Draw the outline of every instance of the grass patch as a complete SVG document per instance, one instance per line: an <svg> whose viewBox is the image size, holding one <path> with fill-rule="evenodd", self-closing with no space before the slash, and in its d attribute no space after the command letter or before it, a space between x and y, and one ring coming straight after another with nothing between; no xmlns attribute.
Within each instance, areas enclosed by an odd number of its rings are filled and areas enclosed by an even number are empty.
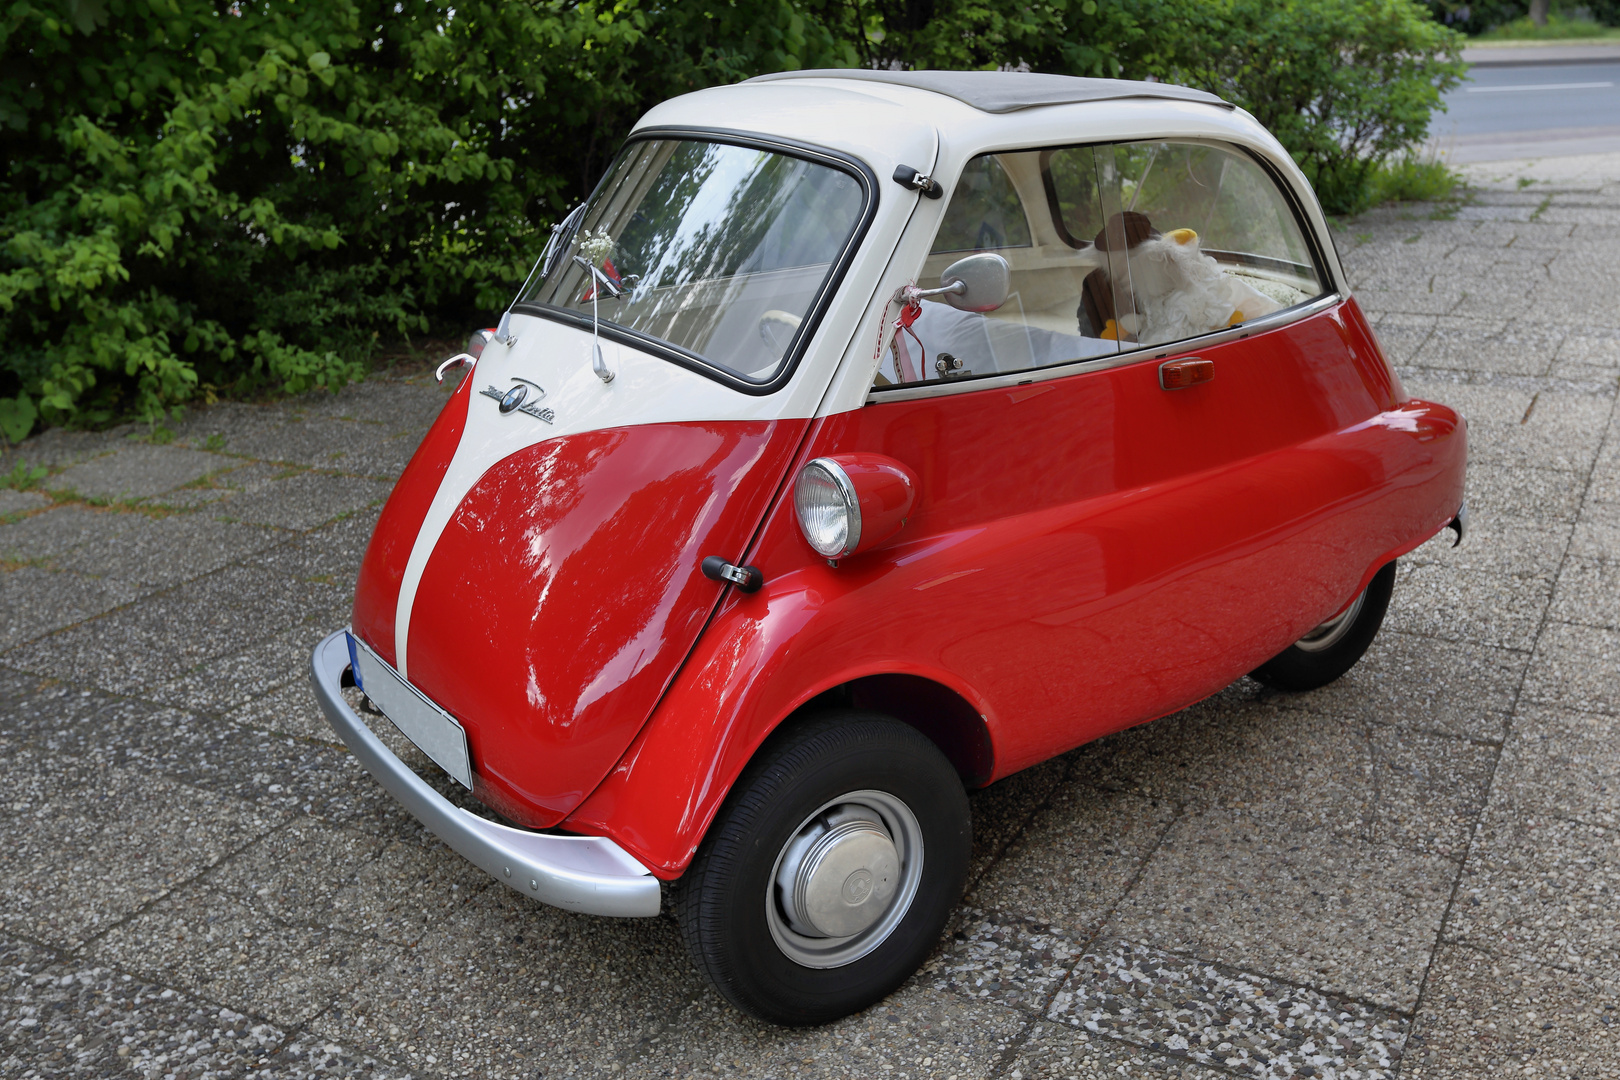
<svg viewBox="0 0 1620 1080"><path fill-rule="evenodd" d="M1410 154L1389 161L1378 167L1368 178L1366 192L1368 209L1390 203L1435 203L1435 209L1427 216L1432 219L1451 219L1468 197L1463 176L1431 154ZM1402 214L1403 218L1416 219L1413 215Z"/></svg>
<svg viewBox="0 0 1620 1080"><path fill-rule="evenodd" d="M1478 41L1563 41L1620 40L1620 28L1606 26L1589 19L1570 18L1553 12L1549 15L1545 26L1536 26L1527 15L1507 23L1494 27L1478 36Z"/></svg>
<svg viewBox="0 0 1620 1080"><path fill-rule="evenodd" d="M7 488L19 491L26 491L36 487L49 475L49 470L43 466L31 468L19 460L9 474L0 474L0 488Z"/></svg>

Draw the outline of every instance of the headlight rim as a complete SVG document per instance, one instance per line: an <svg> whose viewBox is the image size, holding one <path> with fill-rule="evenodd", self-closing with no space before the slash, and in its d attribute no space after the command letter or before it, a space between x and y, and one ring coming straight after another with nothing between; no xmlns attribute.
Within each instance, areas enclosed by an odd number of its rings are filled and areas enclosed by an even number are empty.
<svg viewBox="0 0 1620 1080"><path fill-rule="evenodd" d="M805 540L817 554L831 561L836 561L849 555L858 549L861 537L862 525L859 495L853 482L844 468L836 459L829 457L818 457L806 463L800 470L794 486L795 504L795 519ZM818 469L828 477L844 503L847 526L844 542L838 550L832 552L824 551L812 538L799 511L797 491L806 474L813 468Z"/></svg>

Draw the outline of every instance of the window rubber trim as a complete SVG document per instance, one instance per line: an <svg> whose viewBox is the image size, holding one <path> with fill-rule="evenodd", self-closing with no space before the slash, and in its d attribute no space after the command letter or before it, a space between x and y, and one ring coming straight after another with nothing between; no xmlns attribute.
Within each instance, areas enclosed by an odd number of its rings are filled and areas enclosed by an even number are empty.
<svg viewBox="0 0 1620 1080"><path fill-rule="evenodd" d="M657 139L720 143L776 153L838 169L858 180L864 196L861 214L810 305L777 373L768 382L752 382L708 360L702 355L656 337L602 319L600 336L655 356L752 396L765 396L779 391L791 380L876 215L880 198L880 184L871 167L856 157L822 147L783 138L721 128L649 127L631 132L615 161L632 142ZM521 301L510 308L514 313L536 316L589 331L594 324L590 315L537 302ZM613 169L611 164L584 205L590 204Z"/></svg>

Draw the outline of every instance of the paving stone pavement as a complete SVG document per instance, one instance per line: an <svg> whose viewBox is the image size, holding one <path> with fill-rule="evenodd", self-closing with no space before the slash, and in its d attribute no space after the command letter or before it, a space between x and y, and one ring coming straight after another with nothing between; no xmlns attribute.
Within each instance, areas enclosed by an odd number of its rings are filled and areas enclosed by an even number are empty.
<svg viewBox="0 0 1620 1080"><path fill-rule="evenodd" d="M159 445L142 429L39 435L0 461L51 470L33 490L0 490L0 1076L168 1077L737 1076L1332 1078L1620 1077L1620 288L1611 257L1620 238L1620 155L1474 166L1475 198L1452 213L1397 206L1348 223L1336 237L1355 288L1410 391L1459 406L1471 419L1470 499L1477 531L1458 551L1437 542L1404 559L1386 628L1366 659L1339 683L1310 695L1276 696L1245 680L1183 713L1103 740L974 795L977 852L968 896L926 968L884 1004L819 1030L783 1031L738 1017L688 963L671 920L607 920L544 908L487 880L418 827L336 746L305 685L306 655L317 638L343 625L360 556L379 506L444 397L426 375L378 377L331 397L195 410Z"/></svg>

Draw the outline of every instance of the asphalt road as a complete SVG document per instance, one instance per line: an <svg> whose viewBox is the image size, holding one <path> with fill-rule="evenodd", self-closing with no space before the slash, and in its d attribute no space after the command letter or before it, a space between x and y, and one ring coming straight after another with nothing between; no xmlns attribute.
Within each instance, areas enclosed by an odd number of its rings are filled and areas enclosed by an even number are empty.
<svg viewBox="0 0 1620 1080"><path fill-rule="evenodd" d="M1475 66L1468 81L1445 96L1447 111L1436 115L1433 131L1439 147L1455 163L1615 151L1620 149L1620 49L1614 61L1536 66Z"/></svg>

